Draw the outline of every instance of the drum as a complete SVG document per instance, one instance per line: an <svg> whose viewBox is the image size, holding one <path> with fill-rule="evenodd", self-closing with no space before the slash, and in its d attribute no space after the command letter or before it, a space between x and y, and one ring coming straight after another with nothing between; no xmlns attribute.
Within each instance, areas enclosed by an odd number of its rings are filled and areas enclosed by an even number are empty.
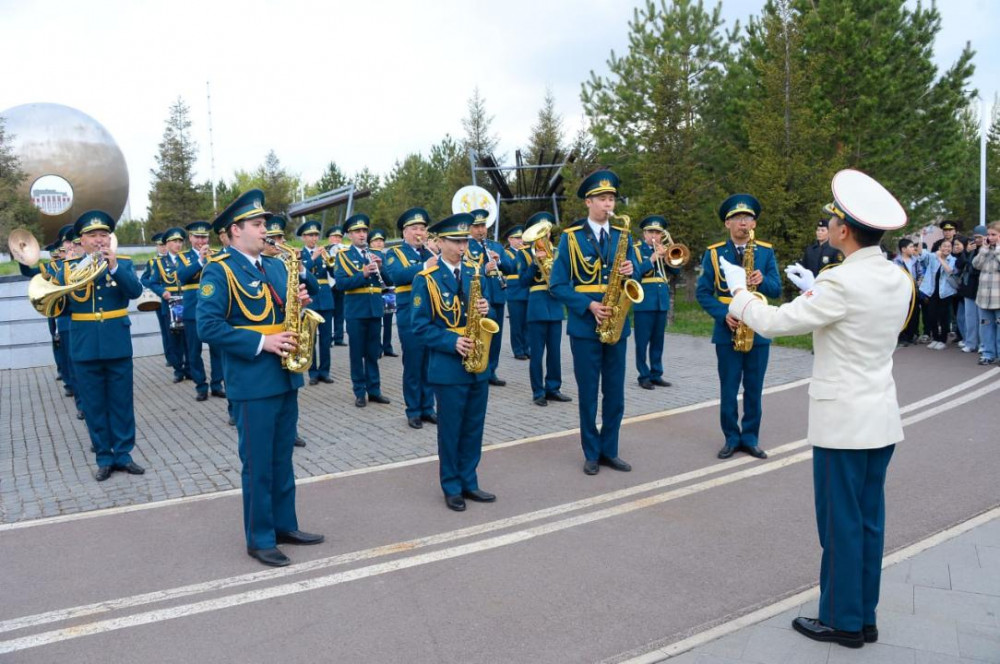
<svg viewBox="0 0 1000 664"><path fill-rule="evenodd" d="M395 287L391 286L388 286L382 290L382 295L384 307L383 315L387 315L395 313L397 311Z"/></svg>
<svg viewBox="0 0 1000 664"><path fill-rule="evenodd" d="M183 316L184 308L182 302L171 302L169 306L169 314L170 318L169 325L169 331L179 334L184 332L184 323Z"/></svg>
<svg viewBox="0 0 1000 664"><path fill-rule="evenodd" d="M139 311L150 312L150 311L154 312L160 309L162 302L161 298L154 293L151 289L145 288L137 301L137 308Z"/></svg>

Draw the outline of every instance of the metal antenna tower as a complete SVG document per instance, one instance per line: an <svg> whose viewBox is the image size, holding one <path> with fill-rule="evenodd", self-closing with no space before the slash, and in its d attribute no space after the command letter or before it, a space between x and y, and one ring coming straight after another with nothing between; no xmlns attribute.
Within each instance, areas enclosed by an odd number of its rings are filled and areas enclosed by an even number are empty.
<svg viewBox="0 0 1000 664"><path fill-rule="evenodd" d="M210 162L210 178L212 194L213 210L213 214L217 214L218 212L215 175L213 131L212 126L211 100L210 85L210 81L206 81L207 106Z"/></svg>

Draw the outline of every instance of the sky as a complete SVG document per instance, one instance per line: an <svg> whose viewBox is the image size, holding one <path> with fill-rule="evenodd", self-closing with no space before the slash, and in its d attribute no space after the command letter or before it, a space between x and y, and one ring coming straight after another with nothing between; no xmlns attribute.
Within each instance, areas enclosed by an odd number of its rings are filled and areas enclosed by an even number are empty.
<svg viewBox="0 0 1000 664"><path fill-rule="evenodd" d="M515 149L525 145L548 88L552 91L568 138L585 122L580 99L581 84L593 72L603 76L610 52L624 53L635 0L441 0L418 2L403 0L273 0L90 0L0 0L0 35L6 55L0 95L0 110L32 102L57 102L86 112L107 128L124 152L130 176L131 218L145 218L152 170L170 105L180 96L191 107L192 137L200 148L196 182L212 175L206 82L210 82L214 177L230 179L236 170L255 170L273 148L285 169L309 182L319 179L331 159L348 175L366 166L383 175L410 152L426 152L447 134L460 138L468 100L477 86L493 119L492 130L502 139L498 152L511 160ZM994 33L1000 22L1000 3L993 0L947 0L937 4L943 19L934 54L940 70L953 63L968 40L977 51L973 86L991 103L1000 84L1000 47ZM722 0L727 28L760 12L764 0Z"/></svg>

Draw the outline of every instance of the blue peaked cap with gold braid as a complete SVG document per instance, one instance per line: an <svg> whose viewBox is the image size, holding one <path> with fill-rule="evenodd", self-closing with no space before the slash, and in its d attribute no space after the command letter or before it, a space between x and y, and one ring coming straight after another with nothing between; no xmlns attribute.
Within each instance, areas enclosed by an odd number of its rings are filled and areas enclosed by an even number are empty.
<svg viewBox="0 0 1000 664"><path fill-rule="evenodd" d="M183 241L187 239L187 233L181 227L172 227L163 232L163 238L164 242L168 242L174 240L179 240Z"/></svg>
<svg viewBox="0 0 1000 664"><path fill-rule="evenodd" d="M457 213L445 218L431 226L428 231L440 238L452 240L469 240L469 229L474 221L473 215L469 213Z"/></svg>
<svg viewBox="0 0 1000 664"><path fill-rule="evenodd" d="M190 223L185 226L185 230L192 236L203 237L209 237L211 229L211 224L206 221L199 220Z"/></svg>
<svg viewBox="0 0 1000 664"><path fill-rule="evenodd" d="M639 227L643 230L649 230L665 232L668 226L668 221L663 215L649 215L641 220Z"/></svg>
<svg viewBox="0 0 1000 664"><path fill-rule="evenodd" d="M301 224L296 231L296 235L301 237L302 235L311 233L320 234L322 230L322 224L318 220L310 219Z"/></svg>
<svg viewBox="0 0 1000 664"><path fill-rule="evenodd" d="M116 224L115 220L108 213L101 210L90 210L80 215L74 223L74 230L78 236L91 231L102 230L113 232Z"/></svg>
<svg viewBox="0 0 1000 664"><path fill-rule="evenodd" d="M750 214L755 219L759 217L761 210L761 206L758 200L754 196L744 193L730 195L721 205L719 209L719 214L720 220L724 221L733 216L739 214Z"/></svg>
<svg viewBox="0 0 1000 664"><path fill-rule="evenodd" d="M264 208L265 197L263 192L259 189L252 189L242 194L218 215L212 223L212 228L217 233L227 228L234 223L257 217L268 217L269 215Z"/></svg>
<svg viewBox="0 0 1000 664"><path fill-rule="evenodd" d="M356 213L346 220L343 225L343 232L346 234L352 231L361 229L368 230L370 227L370 220L369 216L363 213Z"/></svg>
<svg viewBox="0 0 1000 664"><path fill-rule="evenodd" d="M577 194L579 198L583 199L605 193L611 193L617 195L620 184L620 179L615 173L609 170L598 170L586 177L581 184L578 190Z"/></svg>
<svg viewBox="0 0 1000 664"><path fill-rule="evenodd" d="M419 224L427 226L431 221L430 216L426 209L419 207L413 207L402 213L397 220L397 228L400 232L406 227Z"/></svg>

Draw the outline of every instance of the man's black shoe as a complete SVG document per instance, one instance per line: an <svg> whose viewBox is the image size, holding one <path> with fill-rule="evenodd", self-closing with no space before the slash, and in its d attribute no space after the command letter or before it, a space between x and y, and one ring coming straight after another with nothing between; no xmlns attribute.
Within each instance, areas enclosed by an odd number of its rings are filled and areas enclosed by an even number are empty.
<svg viewBox="0 0 1000 664"><path fill-rule="evenodd" d="M294 447L305 447L306 445L305 441L299 436L296 436L294 443L293 442Z"/></svg>
<svg viewBox="0 0 1000 664"><path fill-rule="evenodd" d="M727 459L733 456L735 452L736 448L732 446L725 445L723 448L722 447L716 456L720 459Z"/></svg>
<svg viewBox="0 0 1000 664"><path fill-rule="evenodd" d="M133 460L123 465L119 465L115 466L115 470L121 470L129 474L140 475L145 473L145 469L137 464Z"/></svg>
<svg viewBox="0 0 1000 664"><path fill-rule="evenodd" d="M420 420L434 425L438 425L438 418L436 414L432 413L430 414L420 415Z"/></svg>
<svg viewBox="0 0 1000 664"><path fill-rule="evenodd" d="M648 380L639 380L639 386L643 389L650 390L654 389L653 383Z"/></svg>
<svg viewBox="0 0 1000 664"><path fill-rule="evenodd" d="M183 375L177 376L179 375L175 375L173 378L173 383L179 383L183 381L184 380L184 376Z"/></svg>
<svg viewBox="0 0 1000 664"><path fill-rule="evenodd" d="M535 399L533 399L533 403L538 406L546 407L548 404L547 400L543 397L539 397Z"/></svg>
<svg viewBox="0 0 1000 664"><path fill-rule="evenodd" d="M518 354L520 355L515 355L514 358L518 360L528 360L529 356L525 354Z"/></svg>
<svg viewBox="0 0 1000 664"><path fill-rule="evenodd" d="M319 376L318 379L321 382L325 384L334 384L335 382L336 381L329 376Z"/></svg>
<svg viewBox="0 0 1000 664"><path fill-rule="evenodd" d="M862 629L863 638L865 643L874 643L878 641L878 630L876 625L872 624L873 625L864 625Z"/></svg>
<svg viewBox="0 0 1000 664"><path fill-rule="evenodd" d="M310 386L314 386L318 384L319 380L318 378L314 377L310 377L308 383Z"/></svg>
<svg viewBox="0 0 1000 664"><path fill-rule="evenodd" d="M58 381L62 381L63 379L61 372L57 372L56 376L56 380Z"/></svg>
<svg viewBox="0 0 1000 664"><path fill-rule="evenodd" d="M204 392L199 392L196 396L196 401L200 402L207 401L208 399L208 394Z"/></svg>
<svg viewBox="0 0 1000 664"><path fill-rule="evenodd" d="M234 418L229 416L227 424L230 426L235 426L236 423Z"/></svg>
<svg viewBox="0 0 1000 664"><path fill-rule="evenodd" d="M398 357L399 355L395 352L391 350L387 351L384 351L384 355L388 357Z"/></svg>
<svg viewBox="0 0 1000 664"><path fill-rule="evenodd" d="M465 511L466 507L465 501L461 495L453 495L449 496L445 496L445 502L447 507L452 510L460 512Z"/></svg>
<svg viewBox="0 0 1000 664"><path fill-rule="evenodd" d="M599 471L599 466L598 461L586 460L583 468L583 472L587 475L596 475Z"/></svg>
<svg viewBox="0 0 1000 664"><path fill-rule="evenodd" d="M411 428L416 429L422 429L423 424L420 418L416 417L411 417L413 418L408 418L408 424Z"/></svg>
<svg viewBox="0 0 1000 664"><path fill-rule="evenodd" d="M82 410L78 410L76 414L76 418L79 420L83 420L85 419L85 415L83 411Z"/></svg>
<svg viewBox="0 0 1000 664"><path fill-rule="evenodd" d="M546 400L560 402L571 402L573 399L565 395L558 391L552 393L544 395Z"/></svg>
<svg viewBox="0 0 1000 664"><path fill-rule="evenodd" d="M72 388L70 387L64 387L64 396L67 397L72 397L74 396L74 392Z"/></svg>
<svg viewBox="0 0 1000 664"><path fill-rule="evenodd" d="M672 386L672 383L662 378L655 378L650 381L653 385L663 387L668 387Z"/></svg>
<svg viewBox="0 0 1000 664"><path fill-rule="evenodd" d="M213 389L210 393L212 397L226 398L227 394L225 390L221 389Z"/></svg>
<svg viewBox="0 0 1000 664"><path fill-rule="evenodd" d="M616 471L629 472L632 470L632 466L618 457L611 458L607 457L602 457L598 460L600 464L610 467Z"/></svg>
<svg viewBox="0 0 1000 664"><path fill-rule="evenodd" d="M389 399L380 394L370 395L369 394L368 399L372 402L380 404L390 404L391 402Z"/></svg>
<svg viewBox="0 0 1000 664"><path fill-rule="evenodd" d="M276 547L267 549L257 549L247 548L247 554L266 565L274 567L280 567L289 565L292 561Z"/></svg>
<svg viewBox="0 0 1000 664"><path fill-rule="evenodd" d="M355 402L355 406L360 408L364 408L367 404L367 400L364 396L360 396L356 398Z"/></svg>
<svg viewBox="0 0 1000 664"><path fill-rule="evenodd" d="M496 501L496 497L494 494L478 489L473 490L467 490L462 492L462 497L477 502L488 503Z"/></svg>
<svg viewBox="0 0 1000 664"><path fill-rule="evenodd" d="M111 466L103 466L98 468L94 475L95 481L102 482L108 479L111 475L113 470Z"/></svg>
<svg viewBox="0 0 1000 664"><path fill-rule="evenodd" d="M865 641L861 631L854 632L850 631L837 630L822 623L817 619L798 617L792 621L793 628L801 634L816 641L836 643L843 646L853 648L861 648Z"/></svg>
<svg viewBox="0 0 1000 664"><path fill-rule="evenodd" d="M276 541L280 544L307 545L312 545L322 543L325 539L324 535L310 533L298 530L295 531L281 532L276 533Z"/></svg>
<svg viewBox="0 0 1000 664"><path fill-rule="evenodd" d="M742 450L748 454L756 458L761 459L765 459L768 457L767 453L762 450L756 446L742 446Z"/></svg>
<svg viewBox="0 0 1000 664"><path fill-rule="evenodd" d="M506 381L495 377L488 380L489 384L493 386L506 386Z"/></svg>
<svg viewBox="0 0 1000 664"><path fill-rule="evenodd" d="M346 347L349 345L345 342L336 342L335 341L334 346L341 347Z"/></svg>

